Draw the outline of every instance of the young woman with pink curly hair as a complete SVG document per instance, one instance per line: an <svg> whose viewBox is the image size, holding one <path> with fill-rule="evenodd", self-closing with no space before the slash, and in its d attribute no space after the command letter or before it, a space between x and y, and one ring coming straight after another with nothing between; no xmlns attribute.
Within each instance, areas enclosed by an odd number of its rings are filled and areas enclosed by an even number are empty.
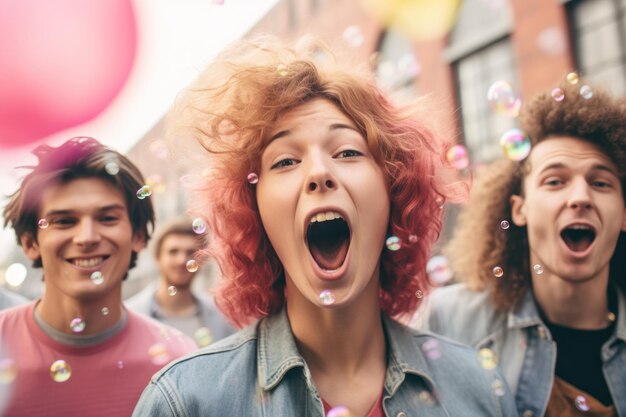
<svg viewBox="0 0 626 417"><path fill-rule="evenodd" d="M133 416L318 416L348 410L351 416L516 415L513 400L496 370L482 368L473 350L429 334L415 332L394 319L412 314L428 291L425 263L442 227L443 202L460 198L466 191L462 184L450 182L445 157L446 143L424 126L414 113L393 106L370 78L339 67L320 47L289 48L272 39L239 43L218 57L183 96L172 119L174 126L187 128L211 156L210 167L196 202L210 225L213 238L207 252L216 259L224 277L216 301L226 315L246 329L164 369L152 379Z"/></svg>

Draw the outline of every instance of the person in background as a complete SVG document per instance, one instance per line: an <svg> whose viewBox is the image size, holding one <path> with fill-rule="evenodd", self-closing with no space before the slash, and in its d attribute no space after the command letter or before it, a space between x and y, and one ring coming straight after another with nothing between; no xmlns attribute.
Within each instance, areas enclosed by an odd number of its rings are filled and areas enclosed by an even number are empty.
<svg viewBox="0 0 626 417"><path fill-rule="evenodd" d="M460 218L455 235L445 250L460 283L432 293L426 321L430 330L471 345L496 358L516 397L520 416L626 416L626 227L625 191L626 168L626 102L596 87L567 84L559 85L565 98L558 102L546 91L522 107L520 121L533 146L529 156L521 162L499 161L486 168L473 187L471 197Z"/></svg>
<svg viewBox="0 0 626 417"><path fill-rule="evenodd" d="M442 202L447 198L457 198L467 189L453 188L445 178L445 143L415 117L391 104L368 76L335 65L327 52L325 60L319 60L323 50L320 44L301 44L305 49L295 49L269 39L236 44L221 54L189 89L171 123L190 127L210 155L210 169L195 195L199 211L206 214L212 235L208 253L214 256L224 276L215 301L232 321L247 328L168 367L154 376L133 413L134 417L197 416L321 416L342 411L353 416L516 416L513 399L496 370L481 368L475 350L430 334L414 331L395 320L413 312L426 292L425 261L442 225Z"/></svg>
<svg viewBox="0 0 626 417"><path fill-rule="evenodd" d="M0 287L0 310L19 305L26 304L29 300L21 295L10 291Z"/></svg>
<svg viewBox="0 0 626 417"><path fill-rule="evenodd" d="M190 218L182 217L173 220L158 229L154 241L154 254L159 273L158 280L124 302L127 307L180 330L189 336L194 338L201 348L234 332L234 328L228 324L209 297L201 293L192 291L192 284L197 274L199 266L194 254L203 246L203 238L195 233Z"/></svg>
<svg viewBox="0 0 626 417"><path fill-rule="evenodd" d="M141 173L126 157L91 138L80 137L71 139L57 147L42 145L33 150L38 162L24 178L4 209L5 226L11 226L25 254L36 268L42 268L45 290L41 299L0 312L0 362L3 366L3 382L0 386L1 409L6 417L126 416L130 414L150 376L171 360L196 349L195 343L181 332L124 309L121 300L122 282L149 238L154 216L151 200L140 192L144 183Z"/></svg>

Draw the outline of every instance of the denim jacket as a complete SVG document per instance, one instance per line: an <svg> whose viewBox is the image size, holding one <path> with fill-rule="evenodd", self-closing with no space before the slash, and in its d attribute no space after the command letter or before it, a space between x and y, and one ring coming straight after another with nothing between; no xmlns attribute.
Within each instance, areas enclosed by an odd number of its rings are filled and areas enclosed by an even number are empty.
<svg viewBox="0 0 626 417"><path fill-rule="evenodd" d="M527 291L519 307L509 313L500 313L495 311L488 291L477 292L471 291L462 283L436 290L429 298L425 321L426 327L430 330L479 349L486 347L491 348L500 360L499 367L516 397L517 409L522 417L537 417L545 414L554 381L556 361L556 346L548 329L541 319L531 290ZM626 417L626 299L618 289L618 316L615 333L602 347L603 372L614 402L618 417Z"/></svg>
<svg viewBox="0 0 626 417"><path fill-rule="evenodd" d="M229 416L324 417L322 401L312 379L309 368L297 349L285 309L280 313L262 320L255 325L169 365L154 376L142 396L133 414L134 417L192 417ZM383 405L386 416L454 417L517 416L513 398L507 386L496 370L485 370L479 364L475 351L470 348L431 334L417 332L384 316L383 320L389 348L388 363L384 384Z"/></svg>

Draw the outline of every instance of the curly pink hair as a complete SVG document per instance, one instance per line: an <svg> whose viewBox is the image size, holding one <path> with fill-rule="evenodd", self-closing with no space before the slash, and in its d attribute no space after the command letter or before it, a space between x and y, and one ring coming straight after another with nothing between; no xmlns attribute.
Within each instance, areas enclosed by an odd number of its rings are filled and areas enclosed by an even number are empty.
<svg viewBox="0 0 626 417"><path fill-rule="evenodd" d="M301 50L284 46L278 41L265 39L235 44L215 59L201 75L195 84L183 94L170 119L174 131L190 131L210 154L210 170L198 186L193 209L205 217L212 232L212 239L205 253L216 259L223 277L215 300L225 314L240 327L255 319L274 314L281 309L285 301L283 268L264 230L257 207L254 186L247 181L248 172L259 172L260 158L275 122L282 114L314 98L323 98L337 105L357 126L386 176L391 202L389 234L399 237L403 243L402 250L384 251L381 260L380 305L383 311L394 317L411 314L421 301L418 290L425 295L429 289L425 268L432 245L438 238L442 227L443 205L446 200L459 201L467 195L467 185L461 182L451 182L453 170L445 160L446 142L425 127L408 107L402 110L391 104L368 77L339 67L318 44Z"/></svg>

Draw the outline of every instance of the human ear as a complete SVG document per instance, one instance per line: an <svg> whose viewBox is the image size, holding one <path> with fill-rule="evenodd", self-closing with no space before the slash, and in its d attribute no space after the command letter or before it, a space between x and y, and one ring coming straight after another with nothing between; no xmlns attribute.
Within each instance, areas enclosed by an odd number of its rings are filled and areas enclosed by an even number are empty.
<svg viewBox="0 0 626 417"><path fill-rule="evenodd" d="M514 224L521 227L527 225L525 200L524 197L517 195L510 195L511 217Z"/></svg>
<svg viewBox="0 0 626 417"><path fill-rule="evenodd" d="M37 242L33 236L29 233L24 233L20 238L20 242L24 253L26 257L32 261L35 261L40 258L41 254L39 246Z"/></svg>
<svg viewBox="0 0 626 417"><path fill-rule="evenodd" d="M133 234L131 247L134 252L138 253L145 248L146 242L144 235L142 232L134 232Z"/></svg>

